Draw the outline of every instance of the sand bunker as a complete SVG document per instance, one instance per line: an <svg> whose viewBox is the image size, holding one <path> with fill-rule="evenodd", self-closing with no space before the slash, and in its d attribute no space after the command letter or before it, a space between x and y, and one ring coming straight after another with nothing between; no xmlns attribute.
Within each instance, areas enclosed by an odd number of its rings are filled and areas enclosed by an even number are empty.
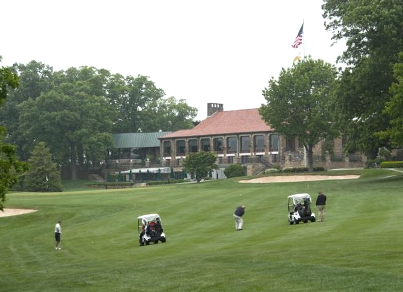
<svg viewBox="0 0 403 292"><path fill-rule="evenodd" d="M239 182L242 183L264 183L285 182L300 182L309 181L330 180L352 179L356 179L359 178L359 175L351 175L335 176L313 175L302 175L300 176L271 176L259 178L248 180L243 180Z"/></svg>
<svg viewBox="0 0 403 292"><path fill-rule="evenodd" d="M0 211L0 217L5 217L19 215L35 212L38 210L32 209L18 209L4 208L4 211Z"/></svg>

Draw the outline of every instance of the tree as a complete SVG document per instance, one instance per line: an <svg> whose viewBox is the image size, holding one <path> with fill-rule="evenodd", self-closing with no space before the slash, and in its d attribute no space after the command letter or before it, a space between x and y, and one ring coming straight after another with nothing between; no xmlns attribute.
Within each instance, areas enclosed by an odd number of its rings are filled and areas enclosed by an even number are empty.
<svg viewBox="0 0 403 292"><path fill-rule="evenodd" d="M6 127L8 132L7 141L12 144L17 146L17 154L21 160L27 160L29 157L31 149L25 153L22 146L27 144L19 130L25 131L23 129L19 129L19 114L18 105L31 99L35 100L38 97L44 92L51 90L54 86L53 75L53 71L51 67L47 65L34 61L32 61L27 64L15 64L10 68L15 74L19 76L19 86L13 90L8 91L8 97L0 111L0 123Z"/></svg>
<svg viewBox="0 0 403 292"><path fill-rule="evenodd" d="M145 126L146 121L143 120L143 112L150 108L150 106L155 106L156 101L164 96L165 92L161 89L156 87L154 83L146 76L138 75L136 78L129 76L123 80L121 75L116 75L111 81L108 87L114 88L110 97L111 103L117 107L119 114L118 118L115 122L113 131L116 133L125 133L136 132L140 129L145 132L144 126Z"/></svg>
<svg viewBox="0 0 403 292"><path fill-rule="evenodd" d="M403 110L403 52L400 52L400 58L401 62L394 64L394 76L397 81L392 84L390 91L392 96L389 102L387 102L384 113L389 115L391 119L390 126L384 131L379 132L378 135L381 139L386 140L393 146L403 146L403 115L402 117Z"/></svg>
<svg viewBox="0 0 403 292"><path fill-rule="evenodd" d="M216 162L216 157L214 153L201 151L201 152L194 153L190 154L185 158L183 163L185 172L191 174L196 178L197 182L200 182L202 178L207 177L209 173L214 169L217 169L218 167L215 162Z"/></svg>
<svg viewBox="0 0 403 292"><path fill-rule="evenodd" d="M339 119L342 124L348 139L345 145L346 150L350 152L358 150L373 158L377 153L379 147L387 146L388 141L379 139L374 133L381 132L388 128L391 122L390 117L384 109L391 97L389 89L394 81L393 74L393 65L398 62L398 53L403 50L403 6L401 1L393 0L388 1L370 0L365 1L357 0L327 0L323 5L326 29L333 32L334 41L346 40L347 49L338 59L348 65L341 76L337 91L337 108Z"/></svg>
<svg viewBox="0 0 403 292"><path fill-rule="evenodd" d="M5 127L0 126L0 210L3 210L7 192L11 187L17 183L18 179L18 175L24 173L28 168L27 164L19 161L16 156L16 147L12 145L3 142L5 135L6 137L7 132ZM14 88L18 87L19 83L18 76L8 68L2 67L0 69L0 106L3 104L8 92L9 88ZM0 63L2 59L0 55Z"/></svg>
<svg viewBox="0 0 403 292"><path fill-rule="evenodd" d="M19 125L26 140L25 151L32 148L39 140L45 142L55 156L57 162L64 166L70 165L72 179L77 180L77 166L82 167L95 164L105 156L106 150L113 145L111 133L112 123L117 113L104 96L94 95L94 92L102 95L104 80L108 72L101 72L91 67L83 67L78 70L73 67L65 71L56 72L55 82L59 83L55 89L42 94L35 100L30 99L19 106L20 116L20 121Z"/></svg>
<svg viewBox="0 0 403 292"><path fill-rule="evenodd" d="M267 101L267 105L262 105L259 110L260 114L267 124L270 124L279 133L289 138L297 138L307 151L308 163L309 170L313 172L313 147L321 140L327 138L333 139L338 133L334 121L332 110L332 98L331 93L334 87L337 73L335 68L331 65L320 60L314 60L309 57L299 62L291 68L287 69L283 68L277 81L272 78L269 82L269 87L263 90L263 95Z"/></svg>
<svg viewBox="0 0 403 292"><path fill-rule="evenodd" d="M44 142L40 142L33 150L30 157L29 162L31 167L29 171L25 174L24 185L24 189L28 191L37 192L51 192L62 191L61 178L61 172L57 167L56 163L52 161L52 155L49 148L46 147Z"/></svg>
<svg viewBox="0 0 403 292"><path fill-rule="evenodd" d="M160 130L169 131L176 131L182 129L189 129L193 127L193 120L197 114L197 109L188 105L185 100L182 99L178 100L173 97L167 98L162 98L155 102L155 106L150 106L147 110L143 111L142 117L141 128L146 132L152 132Z"/></svg>
<svg viewBox="0 0 403 292"><path fill-rule="evenodd" d="M113 133L119 133L136 132L140 131L145 132L155 132L159 130L168 131L175 131L181 129L193 128L192 120L197 116L197 109L188 105L183 99L177 100L174 97L164 98L165 92L159 88L146 76L139 75L135 78L131 76L124 77L118 73L110 77L106 87L108 88L107 95L112 105L116 108L119 113L113 127Z"/></svg>

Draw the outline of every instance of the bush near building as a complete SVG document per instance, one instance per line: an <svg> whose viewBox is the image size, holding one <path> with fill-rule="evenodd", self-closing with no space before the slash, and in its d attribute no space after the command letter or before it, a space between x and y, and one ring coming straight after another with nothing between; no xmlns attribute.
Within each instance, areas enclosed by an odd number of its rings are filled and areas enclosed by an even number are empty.
<svg viewBox="0 0 403 292"><path fill-rule="evenodd" d="M403 161L384 161L380 163L380 167L383 168L403 168Z"/></svg>
<svg viewBox="0 0 403 292"><path fill-rule="evenodd" d="M243 166L239 164L233 164L225 168L224 173L225 174L227 178L245 176L246 174L246 172Z"/></svg>

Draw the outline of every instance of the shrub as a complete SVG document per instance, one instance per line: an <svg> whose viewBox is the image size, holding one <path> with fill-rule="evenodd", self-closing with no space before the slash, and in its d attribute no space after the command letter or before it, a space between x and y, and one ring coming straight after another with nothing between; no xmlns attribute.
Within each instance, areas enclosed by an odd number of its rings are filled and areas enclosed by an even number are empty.
<svg viewBox="0 0 403 292"><path fill-rule="evenodd" d="M287 168L283 170L283 172L288 173L298 173L309 172L309 168L305 167L300 167L298 168ZM319 172L324 171L326 170L322 167L314 167L313 170L315 172Z"/></svg>
<svg viewBox="0 0 403 292"><path fill-rule="evenodd" d="M238 164L233 164L225 168L224 173L225 174L227 178L245 176L246 174L246 172L242 165Z"/></svg>
<svg viewBox="0 0 403 292"><path fill-rule="evenodd" d="M403 161L384 161L380 163L380 167L383 168L403 168Z"/></svg>
<svg viewBox="0 0 403 292"><path fill-rule="evenodd" d="M172 179L170 180L151 181L147 181L146 184L150 186L153 185L160 185L176 183L182 183L186 181L185 179Z"/></svg>
<svg viewBox="0 0 403 292"><path fill-rule="evenodd" d="M134 183L132 182L94 182L92 183L88 183L85 185L89 187L106 188L104 189L113 188L127 188L132 187Z"/></svg>
<svg viewBox="0 0 403 292"><path fill-rule="evenodd" d="M365 163L365 168L375 168L379 166L384 160L383 158L378 157L378 158L370 160L367 160Z"/></svg>
<svg viewBox="0 0 403 292"><path fill-rule="evenodd" d="M283 169L283 172L286 173L297 173L308 172L308 168L306 167L300 167L298 168L289 168Z"/></svg>

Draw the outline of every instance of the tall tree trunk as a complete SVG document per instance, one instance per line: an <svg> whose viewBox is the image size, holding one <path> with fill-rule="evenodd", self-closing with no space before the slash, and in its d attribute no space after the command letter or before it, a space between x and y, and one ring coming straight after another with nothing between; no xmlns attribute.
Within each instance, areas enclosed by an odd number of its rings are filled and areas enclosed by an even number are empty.
<svg viewBox="0 0 403 292"><path fill-rule="evenodd" d="M75 145L71 145L70 148L71 152L70 156L71 162L71 179L74 181L78 180L77 179L76 161L76 152Z"/></svg>
<svg viewBox="0 0 403 292"><path fill-rule="evenodd" d="M308 165L309 172L313 172L313 145L308 145L306 149L307 153Z"/></svg>

